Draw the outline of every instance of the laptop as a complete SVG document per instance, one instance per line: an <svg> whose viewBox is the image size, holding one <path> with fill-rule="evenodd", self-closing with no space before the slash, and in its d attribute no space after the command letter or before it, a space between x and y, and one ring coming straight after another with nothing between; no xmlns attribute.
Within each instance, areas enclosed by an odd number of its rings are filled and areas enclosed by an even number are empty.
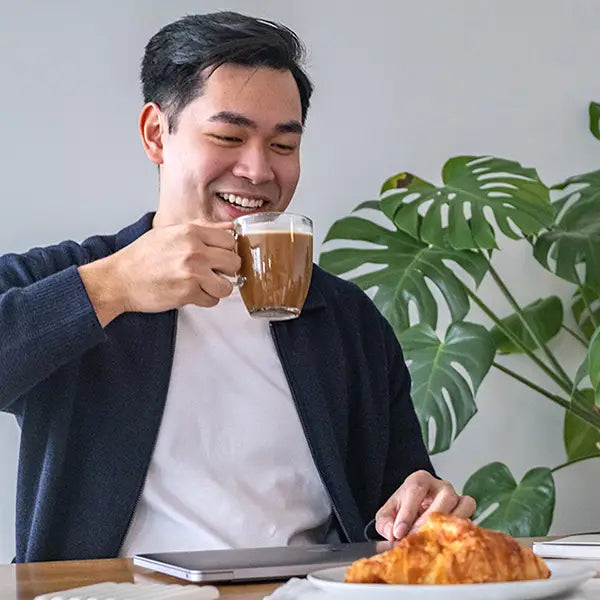
<svg viewBox="0 0 600 600"><path fill-rule="evenodd" d="M379 542L346 543L294 546L222 550L215 550L138 554L132 558L135 565L170 575L193 582L227 582L281 580L296 576L304 576L315 570L349 564L360 558L367 557L391 549L395 544L383 541Z"/></svg>

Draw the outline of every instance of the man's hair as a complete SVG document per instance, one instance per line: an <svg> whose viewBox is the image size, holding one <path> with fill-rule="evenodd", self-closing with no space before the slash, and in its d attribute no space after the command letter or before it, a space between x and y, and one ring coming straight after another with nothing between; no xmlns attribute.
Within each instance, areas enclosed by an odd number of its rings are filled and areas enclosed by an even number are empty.
<svg viewBox="0 0 600 600"><path fill-rule="evenodd" d="M202 94L206 79L202 72L209 67L212 71L226 63L252 67L268 67L280 70L289 70L297 83L301 102L303 124L306 118L313 86L301 66L305 58L305 50L301 41L293 31L280 24L231 12L219 12L203 15L189 15L165 26L156 33L147 44L142 62L141 79L144 102L155 102L167 116L170 131L176 130L179 113L192 101Z"/></svg>

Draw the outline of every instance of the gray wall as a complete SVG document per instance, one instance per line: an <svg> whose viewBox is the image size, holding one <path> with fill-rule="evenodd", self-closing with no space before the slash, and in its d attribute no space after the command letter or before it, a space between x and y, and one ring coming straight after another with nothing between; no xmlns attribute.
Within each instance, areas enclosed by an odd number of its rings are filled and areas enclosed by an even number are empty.
<svg viewBox="0 0 600 600"><path fill-rule="evenodd" d="M597 0L506 0L500 3L472 0L398 1L371 0L352 8L347 1L260 2L120 1L89 3L0 0L0 112L2 116L0 253L118 229L154 207L156 199L156 173L143 154L135 126L140 106L138 66L146 40L162 25L186 13L228 8L282 21L298 31L310 49L309 69L317 87L303 150L303 178L292 208L314 216L319 241L331 223L364 199L374 198L384 177L405 169L437 182L445 158L462 153L488 153L513 158L536 168L548 183L599 167L600 147L586 131L587 101L600 98L598 21L600 4ZM518 477L533 466L563 463L561 410L495 373L486 380L479 397L480 411L449 452L434 459L440 472L461 487L471 471L492 460L504 460ZM600 461L589 461L558 473L558 503L553 532L598 528L596 504L600 478ZM13 557L14 486L19 435L12 418L0 415L0 563ZM499 259L499 269L524 303L553 291L567 300L570 288L541 271L522 246L507 243ZM572 368L581 353L562 336L552 346ZM498 312L509 312L490 286L483 291Z"/></svg>

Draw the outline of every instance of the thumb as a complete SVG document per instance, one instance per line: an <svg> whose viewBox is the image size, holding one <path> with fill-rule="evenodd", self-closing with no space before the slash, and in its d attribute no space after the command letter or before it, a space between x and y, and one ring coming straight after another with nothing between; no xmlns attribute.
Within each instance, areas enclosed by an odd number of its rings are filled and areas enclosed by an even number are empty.
<svg viewBox="0 0 600 600"><path fill-rule="evenodd" d="M189 222L193 224L198 226L216 229L229 230L233 230L233 223L230 221L220 221L216 222L212 221L208 221L204 219L195 219Z"/></svg>
<svg viewBox="0 0 600 600"><path fill-rule="evenodd" d="M398 508L395 496L392 496L377 513L375 527L378 533L383 537L389 541L393 541L394 537L393 532L393 527Z"/></svg>

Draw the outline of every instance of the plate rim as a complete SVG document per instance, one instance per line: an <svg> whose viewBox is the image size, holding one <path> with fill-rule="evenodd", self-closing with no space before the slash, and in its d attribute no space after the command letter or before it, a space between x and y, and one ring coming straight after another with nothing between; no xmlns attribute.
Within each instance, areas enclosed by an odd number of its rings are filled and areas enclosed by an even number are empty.
<svg viewBox="0 0 600 600"><path fill-rule="evenodd" d="M583 564L582 561L570 561L566 560L546 561L551 571L552 565L573 567L572 571L552 577L528 580L463 584L404 584L348 583L341 581L329 581L318 578L319 574L332 571L338 571L342 569L347 569L347 566L330 567L311 572L307 576L308 581L321 588L326 587L336 587L341 586L345 588L361 589L365 591L379 589L384 585L386 590L402 592L414 591L418 589L424 592L438 591L442 593L450 590L478 590L485 594L485 590L494 591L488 586L506 586L515 585L531 587L562 582L565 586L570 580L578 581L577 585L595 577L599 573L598 569L590 565Z"/></svg>

